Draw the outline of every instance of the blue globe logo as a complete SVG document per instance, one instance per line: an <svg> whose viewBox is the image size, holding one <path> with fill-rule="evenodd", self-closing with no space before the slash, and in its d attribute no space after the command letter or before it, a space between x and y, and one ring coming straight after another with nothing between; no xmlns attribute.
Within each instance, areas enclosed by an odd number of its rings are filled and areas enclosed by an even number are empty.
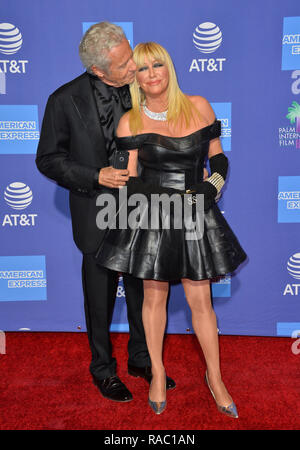
<svg viewBox="0 0 300 450"><path fill-rule="evenodd" d="M300 279L300 253L297 253L295 254L289 258L287 265L287 269L289 273L292 277L296 279Z"/></svg>
<svg viewBox="0 0 300 450"><path fill-rule="evenodd" d="M0 53L7 55L11 55L17 52L21 47L23 42L21 33L17 27L12 24L8 23L0 23Z"/></svg>
<svg viewBox="0 0 300 450"><path fill-rule="evenodd" d="M25 184L21 182L14 182L7 186L4 193L4 198L7 204L12 208L17 210L21 210L26 208L32 203L33 195L30 187Z"/></svg>
<svg viewBox="0 0 300 450"><path fill-rule="evenodd" d="M209 22L204 22L197 26L193 34L193 42L196 48L201 52L207 54L215 52L220 46L222 42L222 33L220 29L216 24Z"/></svg>

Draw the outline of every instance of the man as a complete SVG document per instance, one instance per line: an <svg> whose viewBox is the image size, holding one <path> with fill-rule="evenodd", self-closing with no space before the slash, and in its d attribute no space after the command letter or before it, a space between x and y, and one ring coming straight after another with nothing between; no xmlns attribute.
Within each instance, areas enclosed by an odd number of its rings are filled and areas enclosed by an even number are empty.
<svg viewBox="0 0 300 450"><path fill-rule="evenodd" d="M87 72L56 90L49 98L46 106L36 160L37 167L42 173L70 191L70 206L74 241L83 254L82 277L87 330L92 356L90 370L94 381L103 396L109 399L123 402L132 400L132 395L116 374L116 360L112 358L109 331L115 300L119 274L96 265L94 255L105 233L96 227L96 216L100 209L96 207L96 197L109 188L117 188L125 185L129 177L128 171L114 169L111 165L112 157L115 150L114 132L120 118L132 106L128 86L134 79L136 66L132 58L132 51L122 29L115 25L104 22L89 27L80 44L79 53ZM141 376L151 383L150 360L145 340L141 316L143 297L143 282L124 273L123 280L126 297L130 335L128 346L128 373L136 377ZM167 389L175 387L174 381L167 377Z"/></svg>

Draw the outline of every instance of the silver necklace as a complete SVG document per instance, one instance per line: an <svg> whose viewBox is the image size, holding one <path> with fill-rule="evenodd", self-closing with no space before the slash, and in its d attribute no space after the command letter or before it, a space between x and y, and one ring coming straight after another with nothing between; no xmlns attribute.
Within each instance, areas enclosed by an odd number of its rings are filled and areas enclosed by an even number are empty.
<svg viewBox="0 0 300 450"><path fill-rule="evenodd" d="M165 121L167 120L167 116L168 110L161 112L157 113L157 112L150 111L146 106L147 105L143 105L143 110L146 116L147 116L151 119L161 121Z"/></svg>

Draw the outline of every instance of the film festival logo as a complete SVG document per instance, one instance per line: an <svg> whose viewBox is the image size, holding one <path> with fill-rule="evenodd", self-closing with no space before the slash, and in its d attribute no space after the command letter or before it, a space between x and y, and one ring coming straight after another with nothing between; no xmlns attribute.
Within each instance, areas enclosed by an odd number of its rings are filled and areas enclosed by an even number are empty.
<svg viewBox="0 0 300 450"><path fill-rule="evenodd" d="M291 124L296 124L296 137L295 135L296 141L296 148L300 149L300 106L296 101L292 101L292 106L288 108L288 113L286 117L290 120Z"/></svg>
<svg viewBox="0 0 300 450"><path fill-rule="evenodd" d="M294 253L289 259L287 263L287 270L290 276L296 280L300 280L300 253ZM300 285L299 283L294 283L292 284L287 284L285 287L283 294L285 297L285 295L298 296L300 293L299 289Z"/></svg>
<svg viewBox="0 0 300 450"><path fill-rule="evenodd" d="M285 148L293 148L300 149L300 105L296 101L292 101L292 106L288 107L288 113L286 117L290 122L290 126L279 128L279 146Z"/></svg>
<svg viewBox="0 0 300 450"><path fill-rule="evenodd" d="M118 202L113 194L108 193L100 194L97 198L96 205L102 207L96 217L96 224L99 229L130 229L135 230L139 228L155 230L161 229L184 229L184 235L186 240L197 240L203 238L204 226L204 198L203 194L173 194L169 196L165 193L159 194L152 194L146 195L139 193L132 194L127 197L127 187L125 186L118 190Z"/></svg>
<svg viewBox="0 0 300 450"><path fill-rule="evenodd" d="M33 194L29 186L22 182L13 182L7 186L4 192L4 201L8 206L17 212L13 214L5 214L2 220L2 227L32 227L36 225L37 214L27 214L20 212L30 206L32 202L33 198Z"/></svg>
<svg viewBox="0 0 300 450"><path fill-rule="evenodd" d="M226 58L218 57L219 58L209 57L218 50L222 43L223 38L222 33L219 27L215 24L211 22L203 22L196 27L193 33L193 37L192 41L196 49L206 57L198 58L193 59L190 65L189 72L196 70L198 72L219 72L223 71L223 64L226 60Z"/></svg>
<svg viewBox="0 0 300 450"><path fill-rule="evenodd" d="M0 23L0 55L4 55L4 59L0 59L0 72L5 74L9 73L14 74L26 73L26 66L29 61L27 60L7 59L13 56L20 51L23 43L23 38L21 33L19 29L14 25L10 23Z"/></svg>

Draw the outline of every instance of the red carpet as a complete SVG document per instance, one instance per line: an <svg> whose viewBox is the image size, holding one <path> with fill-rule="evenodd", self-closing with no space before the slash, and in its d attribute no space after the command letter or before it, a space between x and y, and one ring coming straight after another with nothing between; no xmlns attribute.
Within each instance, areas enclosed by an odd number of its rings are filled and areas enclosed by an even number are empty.
<svg viewBox="0 0 300 450"><path fill-rule="evenodd" d="M130 377L126 371L128 334L112 334L114 353L118 361L118 373L135 398L131 403L120 404L103 399L91 381L88 369L90 354L86 333L29 333L6 333L6 355L0 354L1 375L0 384L0 399L1 407L0 430L7 430L283 430L300 430L299 404L300 392L299 371L300 355L295 355L291 350L292 339L259 337L220 336L221 363L224 380L238 407L240 419L231 419L218 413L214 402L203 380L205 369L203 356L193 335L170 335L166 337L164 359L168 374L176 380L178 388L168 393L168 409L160 416L155 416L147 404L148 384L143 380Z"/></svg>

